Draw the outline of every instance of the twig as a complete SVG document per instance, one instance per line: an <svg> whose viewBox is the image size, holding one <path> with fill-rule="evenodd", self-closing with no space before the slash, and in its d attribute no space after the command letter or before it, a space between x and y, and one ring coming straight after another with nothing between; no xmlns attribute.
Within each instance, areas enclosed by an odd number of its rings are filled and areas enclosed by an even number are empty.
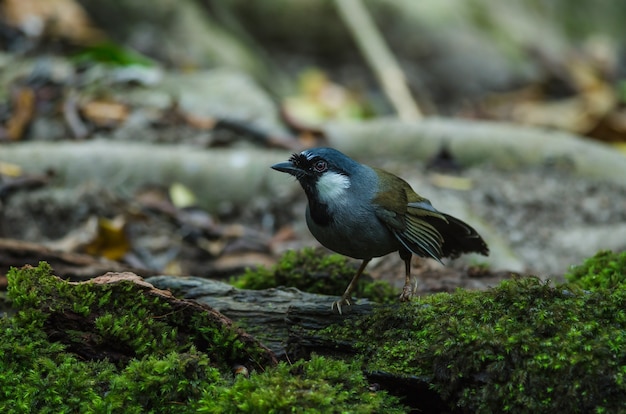
<svg viewBox="0 0 626 414"><path fill-rule="evenodd" d="M357 44L369 65L375 73L385 93L397 112L400 119L410 121L422 119L423 115L412 97L406 82L404 74L397 61L389 49L361 0L336 0L335 4L342 18L351 32Z"/></svg>

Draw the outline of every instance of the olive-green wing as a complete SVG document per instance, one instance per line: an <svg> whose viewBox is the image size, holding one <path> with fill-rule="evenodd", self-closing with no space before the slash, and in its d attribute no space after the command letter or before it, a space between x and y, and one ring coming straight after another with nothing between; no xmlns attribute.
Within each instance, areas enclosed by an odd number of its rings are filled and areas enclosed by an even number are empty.
<svg viewBox="0 0 626 414"><path fill-rule="evenodd" d="M443 255L442 246L445 241L435 225L437 221L446 223L446 218L440 213L434 209L428 200L417 195L405 181L382 170L376 170L381 180L378 196L373 200L377 217L389 228L398 240L404 247L418 256L431 257L439 261Z"/></svg>
<svg viewBox="0 0 626 414"><path fill-rule="evenodd" d="M489 251L487 245L477 232L470 226L462 221L435 209L428 200L415 193L408 183L382 170L377 170L382 184L379 189L379 194L373 201L376 207L376 215L392 232L403 246L418 256L430 257L440 262L442 257L456 257L462 253L475 252L487 255Z"/></svg>

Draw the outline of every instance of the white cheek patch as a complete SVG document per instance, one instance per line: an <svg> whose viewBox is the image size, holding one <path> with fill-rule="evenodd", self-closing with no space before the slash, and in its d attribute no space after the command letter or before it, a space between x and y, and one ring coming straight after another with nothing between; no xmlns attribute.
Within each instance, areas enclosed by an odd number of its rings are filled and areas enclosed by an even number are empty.
<svg viewBox="0 0 626 414"><path fill-rule="evenodd" d="M316 185L320 201L327 203L332 202L336 203L340 201L346 189L350 188L350 181L348 177L344 175L330 171L328 171L319 177Z"/></svg>

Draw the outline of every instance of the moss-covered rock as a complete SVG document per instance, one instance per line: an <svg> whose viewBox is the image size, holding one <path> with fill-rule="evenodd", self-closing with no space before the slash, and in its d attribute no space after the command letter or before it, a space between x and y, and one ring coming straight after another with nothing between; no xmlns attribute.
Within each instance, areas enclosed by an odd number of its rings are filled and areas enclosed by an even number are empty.
<svg viewBox="0 0 626 414"><path fill-rule="evenodd" d="M403 406L384 392L371 392L361 371L356 365L314 356L310 361L301 361L291 366L285 363L276 364L265 348L200 305L174 298L140 281L130 279L71 284L53 276L48 265L43 263L37 268L12 269L9 274L9 295L18 312L13 316L0 319L0 413L40 412L44 413L77 412L105 413L286 412L297 410L301 412L404 412ZM232 362L248 362L249 376L233 374Z"/></svg>
<svg viewBox="0 0 626 414"><path fill-rule="evenodd" d="M295 287L305 292L337 296L341 295L356 272L357 267L344 256L336 254L328 254L321 249L307 248L299 251L286 251L276 265L270 269L263 267L248 271L231 281L236 287L246 289L265 289L280 286ZM398 293L389 283L382 281L374 281L368 274L363 274L360 278L354 293L358 297L367 298L373 301L383 303L397 300Z"/></svg>
<svg viewBox="0 0 626 414"><path fill-rule="evenodd" d="M329 329L327 333L341 341L353 341L366 363L366 369L372 373L383 372L428 384L445 402L463 412L491 413L496 412L537 413L558 412L579 413L626 412L626 289L605 290L599 289L591 293L566 286L554 286L533 277L501 282L499 286L484 292L458 291L452 294L445 293L424 297L399 307L381 307L370 317L348 321L344 327Z"/></svg>
<svg viewBox="0 0 626 414"><path fill-rule="evenodd" d="M565 278L570 282L576 284L582 288L591 290L600 288L611 289L621 286L626 282L626 251L620 253L609 251L600 251L594 256L584 261L581 265L573 266L569 272L565 274Z"/></svg>

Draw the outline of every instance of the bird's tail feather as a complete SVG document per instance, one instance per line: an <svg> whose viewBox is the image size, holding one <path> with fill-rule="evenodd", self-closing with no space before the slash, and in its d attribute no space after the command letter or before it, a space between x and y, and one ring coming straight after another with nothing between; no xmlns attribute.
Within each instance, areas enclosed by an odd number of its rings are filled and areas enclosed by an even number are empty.
<svg viewBox="0 0 626 414"><path fill-rule="evenodd" d="M411 205L412 209L406 217L406 227L401 231L396 231L395 235L403 246L417 255L424 257L431 257L439 261L445 257L455 258L464 253L476 252L488 256L489 250L487 245L479 234L468 224L456 218L432 209L425 210L415 205Z"/></svg>
<svg viewBox="0 0 626 414"><path fill-rule="evenodd" d="M444 241L441 247L443 253L443 257L456 257L463 253L475 252L487 256L489 252L488 246L476 230L466 223L452 216L442 213L448 223L441 221L438 224L432 223L441 235Z"/></svg>

